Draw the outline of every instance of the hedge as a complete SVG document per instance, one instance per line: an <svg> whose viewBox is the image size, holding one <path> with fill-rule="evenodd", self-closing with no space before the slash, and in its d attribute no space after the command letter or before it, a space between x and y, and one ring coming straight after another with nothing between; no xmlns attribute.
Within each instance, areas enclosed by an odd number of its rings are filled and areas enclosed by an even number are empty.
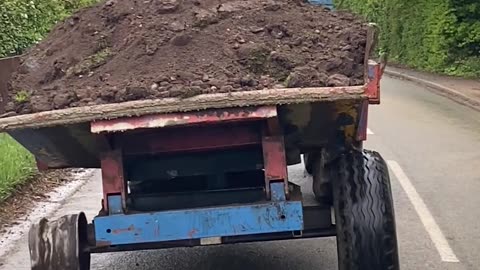
<svg viewBox="0 0 480 270"><path fill-rule="evenodd" d="M97 0L2 0L0 3L0 57L18 54L22 53L26 49L43 38L56 22L63 19L77 9L93 3Z"/></svg>
<svg viewBox="0 0 480 270"><path fill-rule="evenodd" d="M390 59L397 63L424 70L456 75L480 77L480 1L476 0L336 0L339 9L346 8L363 15L369 20L378 23L382 30L381 36L380 49L388 52ZM0 5L0 57L22 53L25 49L42 39L56 22L63 19L77 9L91 4L100 0L1 0Z"/></svg>
<svg viewBox="0 0 480 270"><path fill-rule="evenodd" d="M476 0L336 0L338 9L346 8L364 16L370 21L377 22L382 30L380 38L380 50L386 51L393 62L424 70L463 76L480 77L480 1Z"/></svg>

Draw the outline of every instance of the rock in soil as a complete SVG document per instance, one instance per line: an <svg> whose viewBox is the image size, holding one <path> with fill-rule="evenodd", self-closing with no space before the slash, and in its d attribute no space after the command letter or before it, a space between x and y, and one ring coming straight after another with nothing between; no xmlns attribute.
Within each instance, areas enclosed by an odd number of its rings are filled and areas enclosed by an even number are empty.
<svg viewBox="0 0 480 270"><path fill-rule="evenodd" d="M132 100L174 97L185 98L204 93L245 91L279 87L313 87L363 85L365 47L367 26L364 22L350 14L332 11L297 0L206 0L198 1L176 0L110 0L78 12L55 27L48 37L27 52L23 57L23 63L9 84L10 110L21 114L95 104L116 103Z"/></svg>

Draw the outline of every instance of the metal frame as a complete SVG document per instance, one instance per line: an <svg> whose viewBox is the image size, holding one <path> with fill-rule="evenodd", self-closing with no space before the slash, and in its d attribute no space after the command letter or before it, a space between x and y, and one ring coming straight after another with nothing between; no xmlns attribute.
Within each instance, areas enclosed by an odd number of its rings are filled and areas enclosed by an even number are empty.
<svg viewBox="0 0 480 270"><path fill-rule="evenodd" d="M268 119L264 129L262 139L262 146L264 163L266 195L269 200L271 198L270 183L273 182L283 182L285 189L284 191L287 197L289 196L286 157L284 139L278 123L278 119Z"/></svg>
<svg viewBox="0 0 480 270"><path fill-rule="evenodd" d="M276 107L256 107L245 109L237 108L204 112L173 114L153 115L95 122L91 124L91 131L97 133L113 150L106 150L101 156L101 163L103 183L103 215L94 218L95 247L100 248L115 245L134 245L192 239L206 239L215 238L302 231L304 227L303 209L301 196L292 197L289 190L284 139L278 122ZM265 178L264 199L256 202L231 206L221 206L197 208L193 205L187 209L168 210L135 213L128 210L127 203L128 195L126 191L125 158L140 156L217 150L222 149L241 148L246 146L254 146L261 147L263 155L263 165Z"/></svg>
<svg viewBox="0 0 480 270"><path fill-rule="evenodd" d="M356 140L359 141L365 141L367 138L368 117L369 104L371 102L368 100L364 100L361 105L359 109L358 128L357 126L356 135Z"/></svg>
<svg viewBox="0 0 480 270"><path fill-rule="evenodd" d="M127 196L126 191L126 183L124 177L124 172L123 165L122 154L120 150L114 150L107 152L103 153L101 160L102 182L103 190L103 209L107 211L111 214L117 214L121 211L122 213L126 208L126 200ZM120 199L121 205L119 206L117 205L115 209L110 209L109 203L113 200L109 197L113 197L120 196L121 200ZM115 202L119 200L114 200Z"/></svg>
<svg viewBox="0 0 480 270"><path fill-rule="evenodd" d="M374 61L370 60L368 63L368 76L367 86L365 92L367 96L370 103L371 104L380 104L380 81L383 74L382 64L378 63Z"/></svg>
<svg viewBox="0 0 480 270"><path fill-rule="evenodd" d="M241 121L243 122L260 120L277 117L276 106L266 106L262 107L233 108L218 110L207 110L194 112L147 115L136 117L114 119L112 120L104 120L96 121L91 123L91 132L95 133L114 132L143 129L160 128L176 126L208 124Z"/></svg>
<svg viewBox="0 0 480 270"><path fill-rule="evenodd" d="M327 227L315 229L304 229L301 233L297 232L264 233L263 234L243 235L217 238L213 238L203 239L191 239L140 244L132 244L112 246L102 246L94 247L92 246L87 249L89 253L100 253L113 252L132 251L143 250L162 249L186 247L193 247L211 245L244 243L283 240L296 240L335 236L336 234L335 226L327 226Z"/></svg>
<svg viewBox="0 0 480 270"><path fill-rule="evenodd" d="M195 239L201 239L215 237L224 237L278 232L299 231L303 230L303 214L301 201L286 201L284 191L283 183L272 183L272 194L276 194L272 201L254 204L179 210L144 213L127 215L116 215L94 218L97 246L112 245L136 244L176 240ZM117 210L119 203L111 206Z"/></svg>

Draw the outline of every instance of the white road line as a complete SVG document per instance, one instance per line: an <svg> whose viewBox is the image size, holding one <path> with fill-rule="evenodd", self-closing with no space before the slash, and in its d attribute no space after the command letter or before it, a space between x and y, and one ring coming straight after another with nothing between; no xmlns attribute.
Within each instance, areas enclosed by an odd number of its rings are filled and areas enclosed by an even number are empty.
<svg viewBox="0 0 480 270"><path fill-rule="evenodd" d="M409 179L406 175L403 170L397 162L392 160L387 160L388 165L393 172L400 183L402 187L415 209L419 217L441 257L442 261L447 262L460 262L449 245L444 235L424 202Z"/></svg>
<svg viewBox="0 0 480 270"><path fill-rule="evenodd" d="M374 134L368 127L367 130L367 135L374 135Z"/></svg>

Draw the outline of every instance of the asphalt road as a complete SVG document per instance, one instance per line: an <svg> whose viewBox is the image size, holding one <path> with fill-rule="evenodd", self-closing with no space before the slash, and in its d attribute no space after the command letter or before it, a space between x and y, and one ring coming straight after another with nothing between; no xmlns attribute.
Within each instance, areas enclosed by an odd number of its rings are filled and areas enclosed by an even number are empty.
<svg viewBox="0 0 480 270"><path fill-rule="evenodd" d="M408 82L384 78L382 90L382 105L371 108L369 124L370 133L366 147L381 152L391 167L392 188L395 202L398 234L402 269L463 269L480 270L480 113L439 96ZM187 270L220 269L238 270L273 269L312 269L331 270L336 269L336 246L334 238L288 241L209 247L93 255L92 269L144 270L163 269ZM86 210L90 218L97 213L101 194L98 174L58 211L57 216ZM3 258L1 270L28 269L29 263L26 239L23 239L8 257ZM297 182L311 181L304 175L302 166L290 167L290 178Z"/></svg>

